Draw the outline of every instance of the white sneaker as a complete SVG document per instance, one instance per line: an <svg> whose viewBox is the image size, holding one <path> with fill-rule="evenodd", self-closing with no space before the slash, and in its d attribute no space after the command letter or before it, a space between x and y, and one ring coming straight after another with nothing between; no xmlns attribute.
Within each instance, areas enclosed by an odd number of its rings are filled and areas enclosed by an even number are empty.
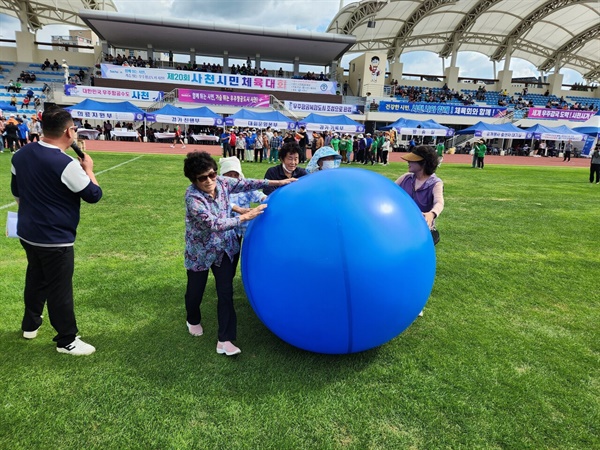
<svg viewBox="0 0 600 450"><path fill-rule="evenodd" d="M189 333L193 336L199 336L203 335L203 328L200 323L196 325L192 325L187 322L186 322Z"/></svg>
<svg viewBox="0 0 600 450"><path fill-rule="evenodd" d="M171 145L170 148L174 148L174 145Z"/></svg>
<svg viewBox="0 0 600 450"><path fill-rule="evenodd" d="M227 356L231 356L236 355L241 353L241 350L232 343L229 341L222 342L218 341L216 352L219 354L224 354Z"/></svg>
<svg viewBox="0 0 600 450"><path fill-rule="evenodd" d="M183 144L181 148L183 149L186 148L185 144L184 146Z"/></svg>
<svg viewBox="0 0 600 450"><path fill-rule="evenodd" d="M423 317L423 310L421 310L421 311L418 315L419 317Z"/></svg>
<svg viewBox="0 0 600 450"><path fill-rule="evenodd" d="M33 339L37 337L40 327L39 326L36 330L30 331L23 331L23 338L28 339Z"/></svg>
<svg viewBox="0 0 600 450"><path fill-rule="evenodd" d="M88 344L81 340L78 335L73 342L65 347L57 347L57 352L62 353L69 354L78 356L83 355L89 355L95 352L96 348L89 344Z"/></svg>

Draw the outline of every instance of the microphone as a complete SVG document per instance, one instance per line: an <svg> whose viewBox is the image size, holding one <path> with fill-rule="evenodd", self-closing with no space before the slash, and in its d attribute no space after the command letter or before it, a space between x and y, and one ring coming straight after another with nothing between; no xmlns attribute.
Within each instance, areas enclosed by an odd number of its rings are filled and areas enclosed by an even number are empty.
<svg viewBox="0 0 600 450"><path fill-rule="evenodd" d="M85 159L85 155L81 149L78 146L75 141L69 146L75 151L75 152L82 160Z"/></svg>

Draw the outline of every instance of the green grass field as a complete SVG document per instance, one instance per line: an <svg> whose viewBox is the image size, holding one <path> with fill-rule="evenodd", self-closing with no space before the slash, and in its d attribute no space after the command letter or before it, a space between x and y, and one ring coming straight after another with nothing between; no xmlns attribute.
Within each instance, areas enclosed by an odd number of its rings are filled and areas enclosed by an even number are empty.
<svg viewBox="0 0 600 450"><path fill-rule="evenodd" d="M0 239L0 449L569 449L600 449L600 380L598 219L600 188L587 182L588 169L502 166L473 170L469 166L443 165L437 174L445 180L446 209L438 221L442 239L437 248L437 277L424 315L396 339L374 350L342 357L313 354L289 346L268 331L249 307L239 276L235 281L240 357L228 358L216 354L216 313L214 283L210 279L203 308L205 336L192 338L185 327L183 249L184 217L183 194L188 182L182 174L183 156L92 154L104 197L98 205L83 205L76 247L75 302L81 337L98 348L90 357L73 357L57 353L51 340L54 334L47 318L37 339L28 342L21 337L22 295L26 260L18 239ZM0 154L0 206L10 205L10 154ZM393 179L406 171L406 163L371 169ZM267 165L244 165L246 177L262 177ZM7 210L17 211L14 206L0 210L0 227L4 228ZM309 276L296 279L297 288L305 288ZM402 281L387 280L402 290Z"/></svg>

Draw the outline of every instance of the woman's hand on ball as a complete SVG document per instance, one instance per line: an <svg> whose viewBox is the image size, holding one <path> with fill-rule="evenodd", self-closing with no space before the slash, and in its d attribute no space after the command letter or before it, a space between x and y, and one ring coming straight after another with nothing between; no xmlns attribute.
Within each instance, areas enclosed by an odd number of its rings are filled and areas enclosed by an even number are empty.
<svg viewBox="0 0 600 450"><path fill-rule="evenodd" d="M430 212L425 212L427 213L422 213L430 229L433 227L435 217L434 213Z"/></svg>
<svg viewBox="0 0 600 450"><path fill-rule="evenodd" d="M297 181L297 178L287 178L289 179L280 180L276 180L274 185L277 186L283 186L289 184L289 183Z"/></svg>
<svg viewBox="0 0 600 450"><path fill-rule="evenodd" d="M255 218L259 215L263 213L263 210L267 208L267 204L263 204L251 209L247 212L239 216L240 217L240 221L243 222L251 220Z"/></svg>
<svg viewBox="0 0 600 450"><path fill-rule="evenodd" d="M233 211L239 214L244 214L250 211L252 209L250 208L241 207L237 205L232 205L232 211Z"/></svg>

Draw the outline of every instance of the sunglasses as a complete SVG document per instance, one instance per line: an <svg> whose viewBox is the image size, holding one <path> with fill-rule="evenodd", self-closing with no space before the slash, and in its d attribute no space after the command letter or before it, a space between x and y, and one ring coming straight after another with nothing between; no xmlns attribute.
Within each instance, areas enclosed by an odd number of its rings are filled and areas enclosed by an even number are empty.
<svg viewBox="0 0 600 450"><path fill-rule="evenodd" d="M206 182L209 178L212 180L216 179L217 175L218 174L214 171L212 171L206 175L204 175L196 177L196 180L201 183Z"/></svg>

